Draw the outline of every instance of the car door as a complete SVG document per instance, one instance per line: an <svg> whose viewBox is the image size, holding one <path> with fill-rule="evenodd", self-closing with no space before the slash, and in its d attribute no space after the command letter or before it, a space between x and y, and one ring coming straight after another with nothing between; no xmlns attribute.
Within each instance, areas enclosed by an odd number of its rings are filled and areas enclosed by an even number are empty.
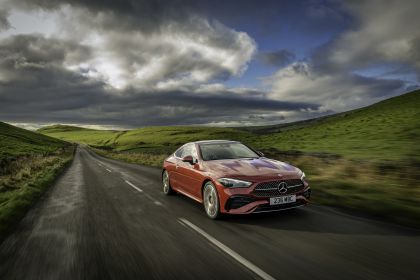
<svg viewBox="0 0 420 280"><path fill-rule="evenodd" d="M180 182L180 176L178 168L180 162L182 162L182 155L184 148L184 146L182 146L176 151L175 152L173 156L173 166L171 166L171 170L169 170L169 176L171 185L173 188L183 190L181 185Z"/></svg>
<svg viewBox="0 0 420 280"><path fill-rule="evenodd" d="M200 184L200 174L197 168L198 165L194 164L190 164L189 162L183 162L181 158L179 164L178 162L178 167L179 183L184 191L193 196L199 199L199 193L201 185ZM182 154L182 158L188 156L192 156L196 164L198 157L197 152L195 145L191 143L185 146Z"/></svg>

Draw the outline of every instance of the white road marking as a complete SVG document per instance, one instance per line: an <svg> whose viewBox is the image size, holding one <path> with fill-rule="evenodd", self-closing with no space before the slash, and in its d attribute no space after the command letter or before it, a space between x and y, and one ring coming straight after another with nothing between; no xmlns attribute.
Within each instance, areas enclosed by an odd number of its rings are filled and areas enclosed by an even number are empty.
<svg viewBox="0 0 420 280"><path fill-rule="evenodd" d="M159 201L156 200L151 196L146 193L145 192L145 195L149 200L153 201L154 204L158 206L163 206L163 204ZM136 190L142 193L143 193L143 190L139 188L129 181L128 180L124 180L125 182Z"/></svg>
<svg viewBox="0 0 420 280"><path fill-rule="evenodd" d="M106 168L107 171L111 173L112 171L110 169Z"/></svg>
<svg viewBox="0 0 420 280"><path fill-rule="evenodd" d="M214 245L227 254L244 266L260 277L265 280L273 280L276 278L274 278L253 264L225 245L213 237L208 234L203 230L190 222L184 218L179 218L179 222L187 226L195 231L201 235Z"/></svg>
<svg viewBox="0 0 420 280"><path fill-rule="evenodd" d="M136 190L142 193L143 191L143 190L139 188L127 180L125 180L125 182Z"/></svg>

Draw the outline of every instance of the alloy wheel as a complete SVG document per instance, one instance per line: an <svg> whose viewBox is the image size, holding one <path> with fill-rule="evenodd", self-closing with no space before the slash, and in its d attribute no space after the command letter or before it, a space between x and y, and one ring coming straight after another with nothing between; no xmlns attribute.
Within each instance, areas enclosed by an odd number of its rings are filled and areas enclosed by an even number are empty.
<svg viewBox="0 0 420 280"><path fill-rule="evenodd" d="M215 187L212 182L209 182L205 185L203 193L204 205L204 206L206 213L210 218L215 219L219 216L219 201L216 188Z"/></svg>
<svg viewBox="0 0 420 280"><path fill-rule="evenodd" d="M165 170L162 175L163 192L167 195L171 194L173 193L172 189L170 185L169 175L167 171Z"/></svg>

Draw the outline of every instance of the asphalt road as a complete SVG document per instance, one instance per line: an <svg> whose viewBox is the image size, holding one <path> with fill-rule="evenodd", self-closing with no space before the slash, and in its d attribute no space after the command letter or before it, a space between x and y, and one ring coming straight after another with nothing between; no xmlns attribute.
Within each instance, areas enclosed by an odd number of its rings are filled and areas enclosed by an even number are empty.
<svg viewBox="0 0 420 280"><path fill-rule="evenodd" d="M312 205L291 211L247 216L230 216L217 222L207 219L201 205L181 195L166 197L161 193L160 170L103 158L80 146L73 163L43 198L26 216L15 231L0 247L0 279L242 279L420 279L420 231L405 228L364 218L349 215L331 208Z"/></svg>

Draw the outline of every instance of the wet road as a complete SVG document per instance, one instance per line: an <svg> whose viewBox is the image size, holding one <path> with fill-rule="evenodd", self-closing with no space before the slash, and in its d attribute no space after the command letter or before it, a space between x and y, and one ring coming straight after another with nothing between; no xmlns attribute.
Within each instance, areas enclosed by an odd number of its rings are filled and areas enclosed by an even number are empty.
<svg viewBox="0 0 420 280"><path fill-rule="evenodd" d="M160 170L153 168L129 164L101 157L80 146L72 164L42 199L24 218L15 232L0 247L0 279L7 279L420 279L420 231L413 230L346 214L331 208L312 205L292 211L244 216L230 216L217 222L207 219L201 205L181 195L166 197L161 193Z"/></svg>

